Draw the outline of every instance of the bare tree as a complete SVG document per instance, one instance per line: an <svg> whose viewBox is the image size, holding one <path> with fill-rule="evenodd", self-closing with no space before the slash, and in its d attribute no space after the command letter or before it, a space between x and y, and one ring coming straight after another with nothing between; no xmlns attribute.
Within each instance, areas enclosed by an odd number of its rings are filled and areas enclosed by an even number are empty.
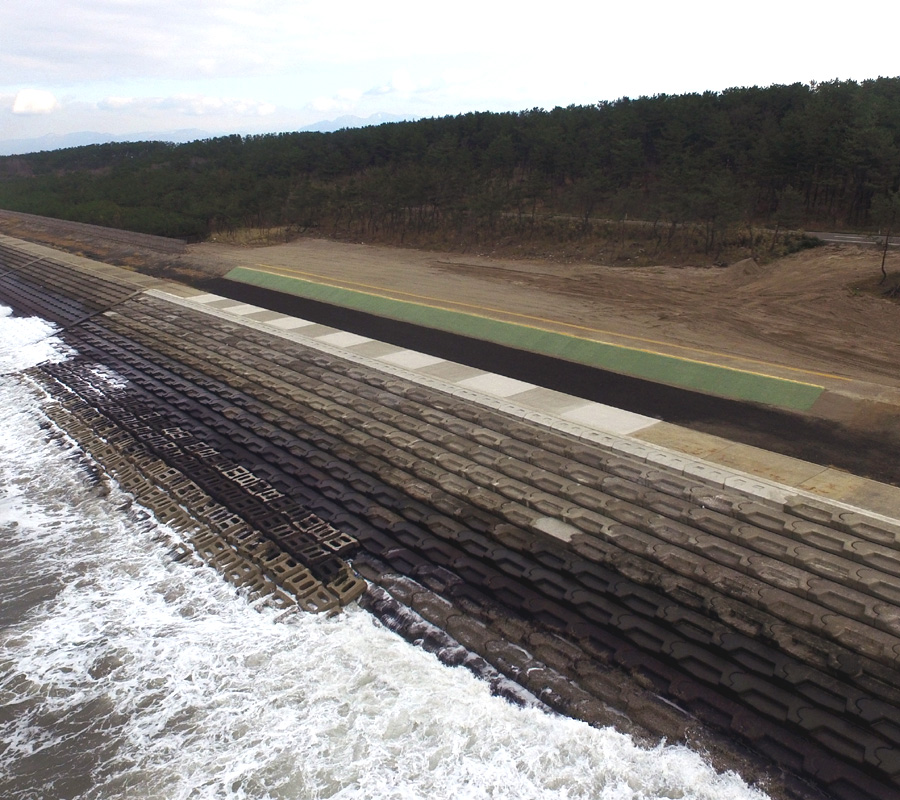
<svg viewBox="0 0 900 800"><path fill-rule="evenodd" d="M900 192L895 191L882 195L878 195L873 199L870 211L872 220L878 224L880 229L885 228L884 243L881 265L881 272L882 276L879 285L883 285L887 278L886 267L886 257L890 241L890 237L895 225L900 209Z"/></svg>

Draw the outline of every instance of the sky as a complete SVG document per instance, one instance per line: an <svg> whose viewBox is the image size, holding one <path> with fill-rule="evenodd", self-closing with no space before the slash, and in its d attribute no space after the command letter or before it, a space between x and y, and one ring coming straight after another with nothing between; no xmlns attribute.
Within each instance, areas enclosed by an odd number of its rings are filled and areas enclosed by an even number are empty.
<svg viewBox="0 0 900 800"><path fill-rule="evenodd" d="M900 4L890 3L857 17L848 4L760 0L747 5L699 0L634 2L455 0L451 3L406 0L3 0L0 10L0 142L89 131L118 136L190 129L213 134L283 132L347 115L391 114L408 119L478 111L506 111L588 104L630 96L722 90L731 87L900 75L900 58L896 45Z"/></svg>

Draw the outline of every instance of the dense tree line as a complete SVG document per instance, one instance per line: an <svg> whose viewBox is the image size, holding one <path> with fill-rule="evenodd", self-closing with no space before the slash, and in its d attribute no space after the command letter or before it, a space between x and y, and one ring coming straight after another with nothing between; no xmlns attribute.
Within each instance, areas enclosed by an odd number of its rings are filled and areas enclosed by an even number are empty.
<svg viewBox="0 0 900 800"><path fill-rule="evenodd" d="M783 230L807 227L875 229L893 220L900 192L900 77L857 82L846 81L747 88L674 96L664 95L518 113L478 113L334 132L231 136L178 145L154 142L98 145L0 159L0 207L164 235L201 237L242 227L287 227L326 235L413 242L432 240L484 242L501 237L633 237L635 231L659 250L684 242L689 231L693 247L714 254L736 230L754 246L754 229Z"/></svg>

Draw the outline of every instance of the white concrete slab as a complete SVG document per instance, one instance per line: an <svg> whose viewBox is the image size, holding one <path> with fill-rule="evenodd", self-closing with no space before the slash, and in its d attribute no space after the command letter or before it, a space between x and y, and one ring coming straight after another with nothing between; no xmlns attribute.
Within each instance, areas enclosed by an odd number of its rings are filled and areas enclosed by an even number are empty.
<svg viewBox="0 0 900 800"><path fill-rule="evenodd" d="M552 517L544 517L536 519L533 525L539 530L565 542L570 542L576 536L582 534L582 531L576 527Z"/></svg>
<svg viewBox="0 0 900 800"><path fill-rule="evenodd" d="M315 324L314 322L293 317L283 317L279 319L268 321L266 324L281 330L291 330Z"/></svg>
<svg viewBox="0 0 900 800"><path fill-rule="evenodd" d="M338 332L315 338L319 341L337 347L345 348L372 341L371 338L344 331L338 331Z"/></svg>
<svg viewBox="0 0 900 800"><path fill-rule="evenodd" d="M199 294L201 295L191 296L187 297L186 299L192 302L203 303L201 304L209 303L224 299L220 296L213 294Z"/></svg>
<svg viewBox="0 0 900 800"><path fill-rule="evenodd" d="M409 350L401 350L401 351L380 356L378 360L408 369L419 369L441 363L444 359L429 355Z"/></svg>
<svg viewBox="0 0 900 800"><path fill-rule="evenodd" d="M656 419L597 403L587 403L579 407L561 413L563 419L611 433L622 434L628 434L657 423Z"/></svg>
<svg viewBox="0 0 900 800"><path fill-rule="evenodd" d="M536 385L503 376L487 373L460 381L458 385L465 388L499 397L507 398L520 393L534 389Z"/></svg>
<svg viewBox="0 0 900 800"><path fill-rule="evenodd" d="M268 310L254 305L246 304L239 304L237 305L231 306L220 309L226 313L238 316L243 316Z"/></svg>

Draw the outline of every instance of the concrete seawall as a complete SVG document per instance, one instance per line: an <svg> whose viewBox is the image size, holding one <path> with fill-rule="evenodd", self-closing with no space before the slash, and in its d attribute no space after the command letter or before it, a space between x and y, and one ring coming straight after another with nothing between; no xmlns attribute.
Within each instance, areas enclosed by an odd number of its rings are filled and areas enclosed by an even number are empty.
<svg viewBox="0 0 900 800"><path fill-rule="evenodd" d="M597 724L610 724L648 740L684 741L705 749L719 766L734 768L778 797L895 798L900 785L900 523L573 421L526 409L507 399L455 385L445 377L414 375L397 356L392 364L341 348L353 340L288 317L194 296L191 291L4 238L0 245L0 302L56 322L78 355L66 362L34 368L22 377L47 396L47 414L124 487L182 534L172 556L205 561L253 597L281 608L331 612L358 600L392 628L453 664L464 664L493 682L499 692L522 703L535 698L551 709Z"/></svg>

